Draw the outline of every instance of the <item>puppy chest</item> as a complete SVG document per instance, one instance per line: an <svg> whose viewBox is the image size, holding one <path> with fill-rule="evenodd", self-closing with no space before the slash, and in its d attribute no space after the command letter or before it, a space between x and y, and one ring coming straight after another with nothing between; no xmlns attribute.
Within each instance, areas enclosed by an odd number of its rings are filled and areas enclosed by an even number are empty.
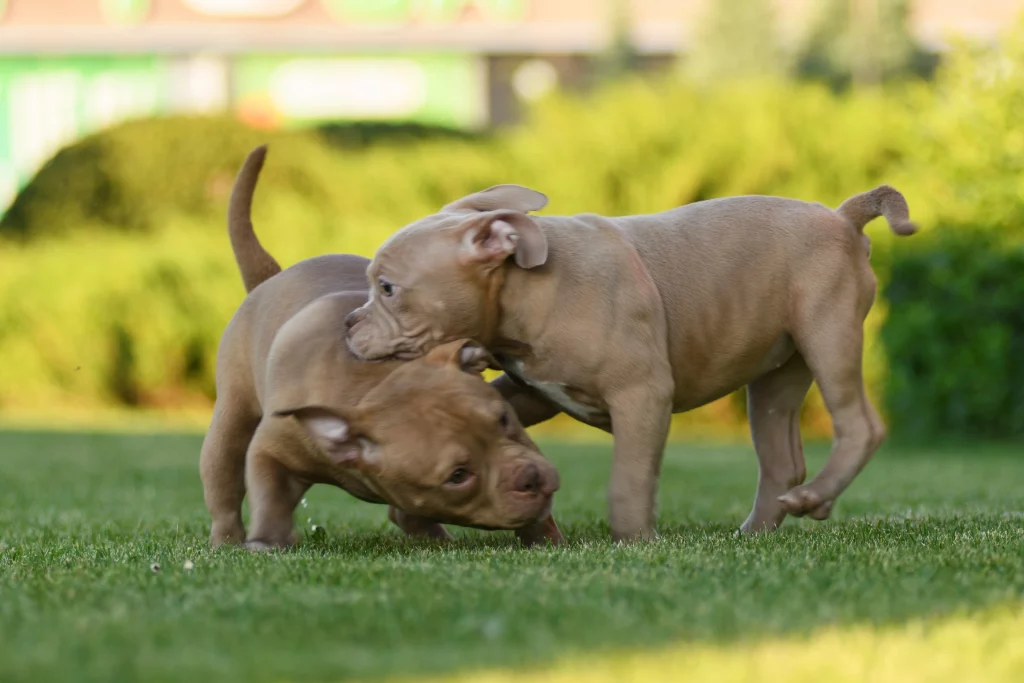
<svg viewBox="0 0 1024 683"><path fill-rule="evenodd" d="M563 382L540 379L535 375L531 375L529 370L520 359L501 364L506 373L539 393L573 417L584 422L600 424L607 422L608 410L604 402L599 396Z"/></svg>

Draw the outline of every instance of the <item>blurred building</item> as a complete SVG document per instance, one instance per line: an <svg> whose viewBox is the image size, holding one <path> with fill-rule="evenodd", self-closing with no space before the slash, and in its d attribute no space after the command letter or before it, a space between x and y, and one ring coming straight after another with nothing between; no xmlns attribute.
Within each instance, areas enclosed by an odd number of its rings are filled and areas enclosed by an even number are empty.
<svg viewBox="0 0 1024 683"><path fill-rule="evenodd" d="M255 125L296 125L327 120L398 120L469 129L514 120L521 102L541 95L556 86L584 87L615 35L614 0L0 0L0 213L43 161L67 141L125 118L175 112L233 111ZM628 32L633 48L648 65L670 63L685 47L706 0L627 0ZM1024 0L916 0L912 30L923 44L940 50L949 32L990 39L1024 7ZM783 34L796 37L815 0L778 0Z"/></svg>

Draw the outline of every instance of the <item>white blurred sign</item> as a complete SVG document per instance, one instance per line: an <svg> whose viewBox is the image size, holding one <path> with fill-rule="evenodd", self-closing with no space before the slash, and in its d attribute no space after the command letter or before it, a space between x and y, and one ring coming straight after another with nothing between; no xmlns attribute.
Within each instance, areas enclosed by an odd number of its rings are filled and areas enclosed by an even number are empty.
<svg viewBox="0 0 1024 683"><path fill-rule="evenodd" d="M55 152L81 136L129 118L152 115L167 107L167 68L153 57L119 57L25 58L8 60L0 70L0 217L6 210L16 188L24 185Z"/></svg>
<svg viewBox="0 0 1024 683"><path fill-rule="evenodd" d="M0 212L6 209L14 200L19 189L18 176L16 171L13 167L0 162Z"/></svg>
<svg viewBox="0 0 1024 683"><path fill-rule="evenodd" d="M37 168L62 146L75 138L78 132L77 94L81 79L78 73L70 70L55 70L19 80L10 85L10 125L15 134L10 137L11 157L16 167L27 168Z"/></svg>
<svg viewBox="0 0 1024 683"><path fill-rule="evenodd" d="M176 111L206 113L224 111L229 103L228 87L230 78L228 63L224 58L213 56L193 55L175 59L172 63L170 71L170 97L172 109Z"/></svg>
<svg viewBox="0 0 1024 683"><path fill-rule="evenodd" d="M184 4L191 9L204 15L219 17L273 17L288 14L304 4L307 0L183 0Z"/></svg>
<svg viewBox="0 0 1024 683"><path fill-rule="evenodd" d="M275 108L286 116L317 118L373 118L409 116L422 107L427 97L427 78L421 66L414 61L401 59L330 60L318 59L296 59L284 63L273 73L269 89Z"/></svg>

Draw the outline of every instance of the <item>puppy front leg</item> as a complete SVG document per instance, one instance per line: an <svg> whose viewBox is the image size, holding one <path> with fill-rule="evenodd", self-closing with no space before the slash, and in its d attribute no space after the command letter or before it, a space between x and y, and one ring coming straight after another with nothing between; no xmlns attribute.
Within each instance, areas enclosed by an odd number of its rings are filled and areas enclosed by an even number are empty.
<svg viewBox="0 0 1024 683"><path fill-rule="evenodd" d="M244 547L250 550L265 550L290 547L296 543L294 528L294 509L310 486L295 478L265 450L254 448L248 455L246 465L246 479L250 504L250 532Z"/></svg>
<svg viewBox="0 0 1024 683"><path fill-rule="evenodd" d="M204 499L211 516L210 544L215 547L223 543L239 544L245 540L245 530L242 520L242 504L245 493L245 464L246 454L259 421L259 416L254 416L225 392L217 399L211 424L202 444L200 460L200 472L204 493Z"/></svg>
<svg viewBox="0 0 1024 683"><path fill-rule="evenodd" d="M424 538L438 540L449 541L453 538L440 523L425 518L410 514L393 506L389 506L387 518L409 536L415 538Z"/></svg>
<svg viewBox="0 0 1024 683"><path fill-rule="evenodd" d="M655 505L660 466L671 420L673 387L669 383L652 379L649 383L636 385L616 393L608 399L614 440L614 450L609 493L609 520L614 541L651 540L655 535Z"/></svg>

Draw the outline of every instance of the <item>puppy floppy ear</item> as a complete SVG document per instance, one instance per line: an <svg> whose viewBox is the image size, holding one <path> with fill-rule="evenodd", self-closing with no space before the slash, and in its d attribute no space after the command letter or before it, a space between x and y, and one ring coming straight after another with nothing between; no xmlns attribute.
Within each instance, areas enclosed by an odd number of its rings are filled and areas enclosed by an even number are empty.
<svg viewBox="0 0 1024 683"><path fill-rule="evenodd" d="M305 406L299 408L280 410L272 414L281 418L293 417L297 420L322 451L334 464L347 467L356 467L367 463L366 439L357 432L355 415L343 415L335 410L320 406Z"/></svg>
<svg viewBox="0 0 1024 683"><path fill-rule="evenodd" d="M467 196L443 207L441 212L468 211L490 211L502 209L509 209L525 213L542 209L547 205L548 199L544 194L520 185L510 184L501 184Z"/></svg>
<svg viewBox="0 0 1024 683"><path fill-rule="evenodd" d="M483 346L472 340L460 340L437 346L425 356L428 361L440 364L452 365L463 371L479 374L487 369L501 370L501 368L493 357Z"/></svg>
<svg viewBox="0 0 1024 683"><path fill-rule="evenodd" d="M470 261L498 265L514 254L517 266L526 269L535 268L545 263L548 255L548 247L546 238L539 226L532 218L521 212L504 210L487 214L467 221L462 241L462 250L464 258Z"/></svg>

